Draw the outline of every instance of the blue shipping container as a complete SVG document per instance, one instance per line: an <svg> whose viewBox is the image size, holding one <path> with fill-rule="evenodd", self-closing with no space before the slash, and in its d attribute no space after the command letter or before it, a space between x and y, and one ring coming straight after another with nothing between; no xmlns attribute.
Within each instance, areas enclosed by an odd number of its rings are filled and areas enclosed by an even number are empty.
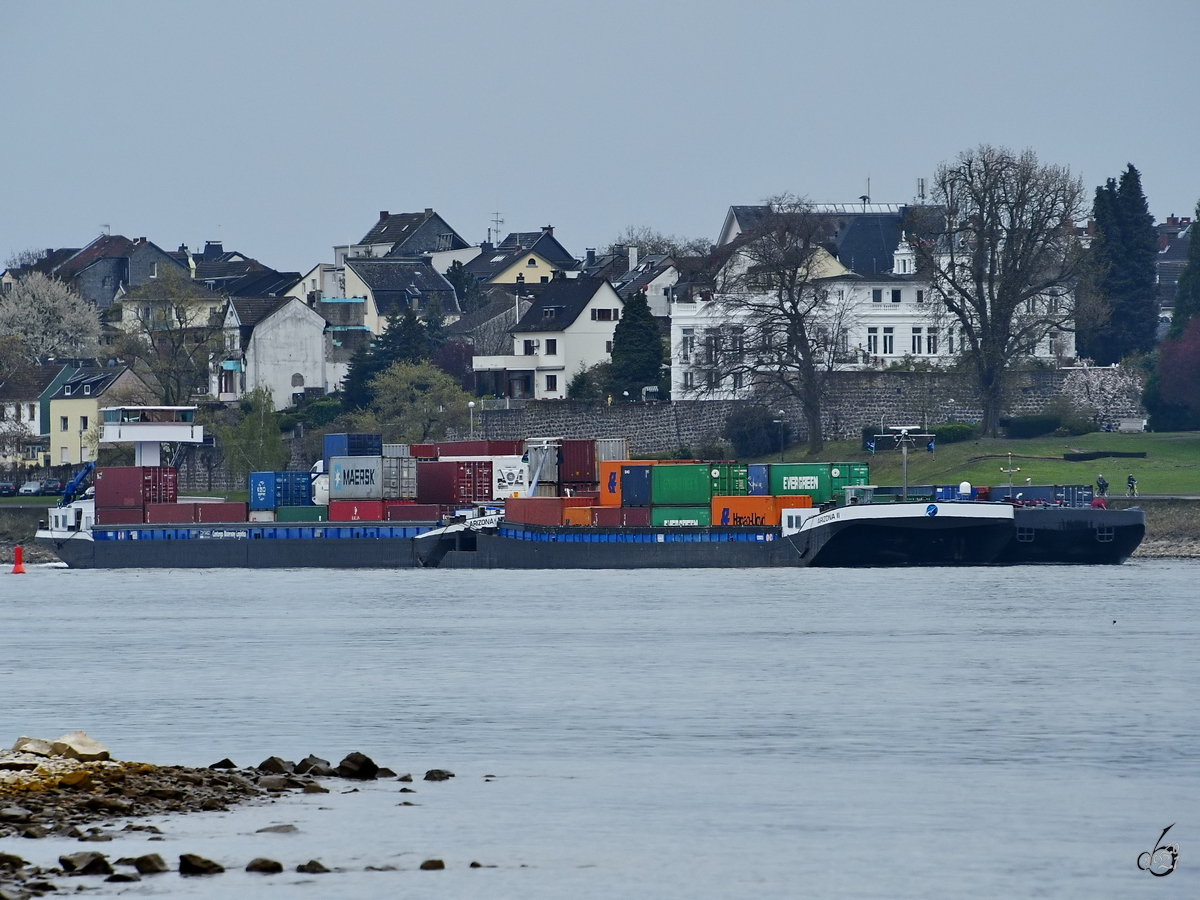
<svg viewBox="0 0 1200 900"><path fill-rule="evenodd" d="M649 507L650 503L651 466L643 465L623 466L621 470L621 484L622 506L629 507Z"/></svg>
<svg viewBox="0 0 1200 900"><path fill-rule="evenodd" d="M312 481L309 472L255 472L250 474L249 485L250 510L272 510L284 506L304 506L312 504Z"/></svg>
<svg viewBox="0 0 1200 900"><path fill-rule="evenodd" d="M765 464L748 465L748 495L764 496L769 494L769 466Z"/></svg>
<svg viewBox="0 0 1200 900"><path fill-rule="evenodd" d="M329 461L332 457L341 456L383 456L383 447L382 434L351 433L325 434L324 441L324 455L325 472L329 473Z"/></svg>

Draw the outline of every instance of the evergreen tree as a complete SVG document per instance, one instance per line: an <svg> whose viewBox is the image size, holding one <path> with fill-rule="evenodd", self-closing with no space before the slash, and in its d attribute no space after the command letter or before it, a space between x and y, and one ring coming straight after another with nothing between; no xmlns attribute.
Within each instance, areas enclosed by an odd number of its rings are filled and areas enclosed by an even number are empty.
<svg viewBox="0 0 1200 900"><path fill-rule="evenodd" d="M445 274L445 277L455 289L461 311L465 314L475 311L487 303L487 295L476 276L467 270L462 262L455 260Z"/></svg>
<svg viewBox="0 0 1200 900"><path fill-rule="evenodd" d="M372 385L374 379L396 363L419 363L430 359L430 347L426 327L411 309L405 309L403 313L395 311L388 316L384 332L378 339L359 348L352 358L347 376L343 384L343 397L347 409L363 409L371 405L374 395Z"/></svg>
<svg viewBox="0 0 1200 900"><path fill-rule="evenodd" d="M1200 202L1196 208L1196 215L1189 230L1189 241L1186 267L1180 277L1177 286L1174 310L1168 337L1176 339L1182 336L1192 318L1200 313L1200 239L1197 224L1200 220Z"/></svg>
<svg viewBox="0 0 1200 900"><path fill-rule="evenodd" d="M1093 209L1096 234L1090 252L1093 277L1097 291L1108 305L1107 321L1090 327L1083 323L1081 352L1103 366L1112 364L1131 354L1149 352L1155 344L1157 326L1156 271L1157 237L1137 169L1130 163L1118 181L1110 178L1103 187L1097 188Z"/></svg>
<svg viewBox="0 0 1200 900"><path fill-rule="evenodd" d="M623 391L628 391L630 399L640 399L642 387L660 385L665 356L663 340L656 320L650 311L645 293L639 290L624 305L621 318L614 330L612 354L612 375L611 386L614 397L620 397Z"/></svg>

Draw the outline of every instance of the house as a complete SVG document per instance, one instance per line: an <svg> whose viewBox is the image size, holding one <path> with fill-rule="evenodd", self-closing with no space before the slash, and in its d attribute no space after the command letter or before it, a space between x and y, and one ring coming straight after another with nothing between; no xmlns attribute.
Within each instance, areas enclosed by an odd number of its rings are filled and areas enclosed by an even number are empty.
<svg viewBox="0 0 1200 900"><path fill-rule="evenodd" d="M1172 215L1157 226L1158 238L1158 254L1156 260L1156 273L1157 293L1163 326L1168 326L1174 309L1178 281L1187 265L1188 250L1191 238L1196 229L1190 217L1179 217ZM1167 328L1161 327L1160 340Z"/></svg>
<svg viewBox="0 0 1200 900"><path fill-rule="evenodd" d="M345 262L345 292L347 297L362 297L366 300L363 323L375 334L383 334L388 316L410 309L423 315L436 303L441 315L452 322L460 313L457 296L452 285L425 260L353 258Z"/></svg>
<svg viewBox="0 0 1200 900"><path fill-rule="evenodd" d="M554 236L552 226L546 226L539 232L513 232L493 248L490 244L482 243L479 255L465 264L465 268L482 283L525 284L549 283L560 273L576 273L579 264Z"/></svg>
<svg viewBox="0 0 1200 900"><path fill-rule="evenodd" d="M204 251L197 254L191 254L185 244L173 256L182 257L191 268L193 280L203 284L208 290L227 296L260 297L281 296L300 281L300 274L296 272L279 272L264 265L257 260L236 251L226 251L220 241L206 241Z"/></svg>
<svg viewBox="0 0 1200 900"><path fill-rule="evenodd" d="M445 330L447 340L466 344L473 348L474 354L481 356L504 355L512 345L512 330L532 305L536 294L544 288L540 285L520 288L514 285L490 285L485 290L488 300L473 312L462 316Z"/></svg>
<svg viewBox="0 0 1200 900"><path fill-rule="evenodd" d="M541 289L520 320L511 330L512 354L475 356L472 362L480 391L505 397L539 399L565 399L570 378L578 372L610 359L614 329L623 309L623 300L606 280L559 276Z"/></svg>
<svg viewBox="0 0 1200 900"><path fill-rule="evenodd" d="M417 259L432 254L472 250L471 246L438 214L431 208L425 208L423 212L392 214L385 210L380 212L379 219L357 244L335 247L335 264L341 266L347 258L376 258L387 257Z"/></svg>
<svg viewBox="0 0 1200 900"><path fill-rule="evenodd" d="M57 266L79 252L79 248L62 248L58 249L48 248L35 260L24 263L18 266L6 269L0 274L0 293L5 293L11 290L18 279L33 272L38 272L49 277Z"/></svg>
<svg viewBox="0 0 1200 900"><path fill-rule="evenodd" d="M75 465L94 460L97 447L99 412L102 406L149 402L150 393L146 385L130 368L123 366L88 366L75 369L49 399L49 461L51 465Z"/></svg>
<svg viewBox="0 0 1200 900"><path fill-rule="evenodd" d="M26 365L16 370L0 383L0 468L23 468L40 466L48 450L48 442L43 440L49 415L49 397L74 369L62 363L44 365Z"/></svg>
<svg viewBox="0 0 1200 900"><path fill-rule="evenodd" d="M326 369L326 320L306 303L293 297L244 298L232 297L227 304L222 328L223 350L214 358L210 392L220 401L235 401L245 393L262 388L270 389L276 410L294 406L307 393L322 395L330 391Z"/></svg>
<svg viewBox="0 0 1200 900"><path fill-rule="evenodd" d="M120 235L102 235L53 268L48 274L66 283L79 295L104 311L126 290L142 286L170 273L190 279L190 268L179 259L163 250L143 237L131 240Z"/></svg>

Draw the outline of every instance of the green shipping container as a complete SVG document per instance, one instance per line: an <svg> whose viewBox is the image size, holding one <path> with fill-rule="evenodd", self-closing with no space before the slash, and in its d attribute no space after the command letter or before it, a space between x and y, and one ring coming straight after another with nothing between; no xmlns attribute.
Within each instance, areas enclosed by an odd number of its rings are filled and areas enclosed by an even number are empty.
<svg viewBox="0 0 1200 900"><path fill-rule="evenodd" d="M709 473L711 485L711 496L744 496L749 494L748 479L748 466L739 464L726 464L714 464L709 467Z"/></svg>
<svg viewBox="0 0 1200 900"><path fill-rule="evenodd" d="M659 527L688 527L709 526L711 522L711 506L684 507L680 506L669 507L661 506L651 508L651 525Z"/></svg>
<svg viewBox="0 0 1200 900"><path fill-rule="evenodd" d="M815 506L829 501L833 495L833 486L831 476L831 463L781 463L771 465L769 471L769 493L776 496L803 495L811 497Z"/></svg>
<svg viewBox="0 0 1200 900"><path fill-rule="evenodd" d="M835 462L829 464L832 489L832 498L840 502L844 501L845 497L843 490L846 486L869 485L869 466L865 463Z"/></svg>
<svg viewBox="0 0 1200 900"><path fill-rule="evenodd" d="M279 507L276 511L276 522L321 522L328 521L328 506L307 505L301 506Z"/></svg>
<svg viewBox="0 0 1200 900"><path fill-rule="evenodd" d="M710 503L712 494L712 484L709 465L701 464L681 464L677 465L658 465L650 467L651 479L650 506L706 506Z"/></svg>

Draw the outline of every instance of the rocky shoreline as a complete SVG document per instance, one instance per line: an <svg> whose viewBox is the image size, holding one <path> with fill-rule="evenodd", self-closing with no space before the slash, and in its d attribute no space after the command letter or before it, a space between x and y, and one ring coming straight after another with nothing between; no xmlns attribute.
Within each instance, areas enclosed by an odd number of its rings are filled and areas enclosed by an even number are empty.
<svg viewBox="0 0 1200 900"><path fill-rule="evenodd" d="M319 779L334 778L364 781L387 778L412 783L412 774L399 775L355 751L335 765L312 754L297 764L273 755L255 767L239 767L227 758L202 769L113 760L106 747L79 731L51 741L21 737L9 751L0 751L0 838L73 838L83 843L100 844L112 841L116 832L146 832L150 841L163 841L159 827L118 820L202 811L224 811L237 804L268 800L287 792L330 793ZM143 875L174 871L184 876L220 874L226 870L220 863L192 854L180 854L178 866L169 865L158 853L110 861L98 848L59 856L59 867L34 867L17 854L0 852L0 900L24 900L63 888L51 879L98 874L113 882L139 881ZM283 872L283 865L275 860L255 858L245 870L269 875ZM332 871L314 859L295 867L298 873L319 874ZM427 770L424 781L445 781L455 776L444 769ZM430 859L420 865L425 870L445 868L440 860ZM296 828L283 824L259 830L285 832Z"/></svg>

